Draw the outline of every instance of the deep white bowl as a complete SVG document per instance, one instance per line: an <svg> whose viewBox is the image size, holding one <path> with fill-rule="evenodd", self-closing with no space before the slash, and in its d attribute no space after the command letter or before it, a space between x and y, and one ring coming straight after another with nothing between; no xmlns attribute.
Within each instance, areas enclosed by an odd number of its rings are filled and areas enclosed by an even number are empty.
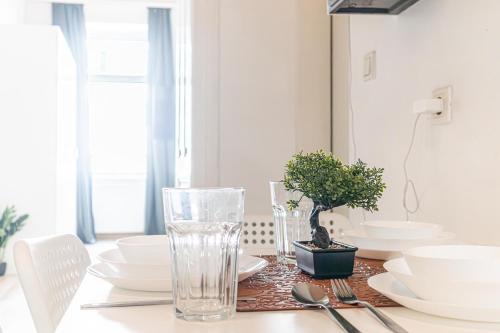
<svg viewBox="0 0 500 333"><path fill-rule="evenodd" d="M168 238L166 235L146 235L144 236L136 236L124 238L117 240L116 243L123 257L127 263L138 264L167 265L170 261L170 250Z"/></svg>
<svg viewBox="0 0 500 333"><path fill-rule="evenodd" d="M448 232L443 232L437 235L436 237L428 239L404 239L376 238L368 236L365 229L344 230L345 241L343 237L342 240L364 250L389 251L402 251L406 249L419 246L443 244L449 243L455 238L455 234Z"/></svg>
<svg viewBox="0 0 500 333"><path fill-rule="evenodd" d="M161 265L138 263L127 263L118 249L112 249L103 252L97 256L98 260L107 264L115 272L120 276L132 279L136 278L141 279L170 279L171 273L171 266L166 264Z"/></svg>
<svg viewBox="0 0 500 333"><path fill-rule="evenodd" d="M421 222L401 221L394 221L387 220L383 221L367 221L362 224L368 236L373 238L396 239L430 239L435 237L442 232L442 226L435 224Z"/></svg>
<svg viewBox="0 0 500 333"><path fill-rule="evenodd" d="M402 252L404 257L412 274L416 276L425 276L452 281L487 282L491 282L500 281L500 247L481 246L471 245L437 245L435 246L425 246L408 249Z"/></svg>
<svg viewBox="0 0 500 333"><path fill-rule="evenodd" d="M384 268L399 281L401 282L417 296L422 299L426 300L466 306L500 306L500 282L481 283L469 281L452 281L445 279L436 278L435 276L419 276L413 275L404 258L399 258L388 261L384 264Z"/></svg>

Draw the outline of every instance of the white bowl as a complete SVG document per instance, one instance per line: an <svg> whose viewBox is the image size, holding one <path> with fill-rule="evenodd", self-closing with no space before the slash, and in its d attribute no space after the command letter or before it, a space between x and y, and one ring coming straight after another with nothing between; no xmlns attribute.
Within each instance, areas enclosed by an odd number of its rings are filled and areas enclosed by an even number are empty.
<svg viewBox="0 0 500 333"><path fill-rule="evenodd" d="M433 277L440 279L454 281L487 282L491 282L500 281L500 247L479 246L471 245L438 245L436 246L425 246L408 249L403 251L403 255L413 275Z"/></svg>
<svg viewBox="0 0 500 333"><path fill-rule="evenodd" d="M376 238L368 236L365 230L361 229L345 230L344 232L345 242L354 245L360 249L384 251L402 251L406 249L419 246L443 244L451 241L455 238L455 234L448 232L442 232L434 238L426 239L394 239Z"/></svg>
<svg viewBox="0 0 500 333"><path fill-rule="evenodd" d="M136 236L124 238L117 240L116 243L123 257L127 263L140 264L167 265L170 261L170 250L168 238L166 235L147 235L145 236Z"/></svg>
<svg viewBox="0 0 500 333"><path fill-rule="evenodd" d="M399 258L388 261L384 264L384 268L399 281L401 282L417 296L422 299L432 301L465 306L500 306L500 282L482 283L467 281L452 281L445 279L436 278L435 276L417 276L412 274L404 258Z"/></svg>
<svg viewBox="0 0 500 333"><path fill-rule="evenodd" d="M369 237L389 239L427 239L434 238L442 231L443 227L439 225L429 223L405 221L393 221L388 220L384 221L367 221L363 223L363 226L366 231L366 233Z"/></svg>
<svg viewBox="0 0 500 333"><path fill-rule="evenodd" d="M133 279L133 278L148 279L170 279L171 273L171 269L170 265L159 265L139 263L127 263L118 249L112 249L103 252L97 256L98 260L107 264L114 271L121 276Z"/></svg>

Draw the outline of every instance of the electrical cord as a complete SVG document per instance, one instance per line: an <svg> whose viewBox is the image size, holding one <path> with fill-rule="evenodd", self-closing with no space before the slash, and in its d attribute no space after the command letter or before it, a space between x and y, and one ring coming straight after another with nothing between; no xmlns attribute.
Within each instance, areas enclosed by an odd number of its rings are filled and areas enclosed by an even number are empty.
<svg viewBox="0 0 500 333"><path fill-rule="evenodd" d="M413 148L415 140L417 127L421 114L418 114L414 122L412 134L410 144L407 152L404 159L403 166L405 181L403 199L403 206L405 210L406 220L409 221L409 215L417 212L420 206L420 203L416 189L415 184L413 180L409 178L408 174L407 165L408 160ZM408 191L411 187L415 201L416 205L415 205L414 209L410 209L408 205Z"/></svg>
<svg viewBox="0 0 500 333"><path fill-rule="evenodd" d="M420 203L416 189L415 182L408 176L407 163L413 148L415 140L417 127L421 114L418 114L414 122L410 145L404 159L403 167L405 180L403 200L403 208L404 206L407 222L409 219L409 215L417 212L420 206ZM355 112L352 101L352 57L351 27L351 18L349 14L347 27L348 31L348 90L349 92L348 105L350 116L350 120L351 140L352 144L354 161L358 160L357 149L357 145L355 129ZM410 188L413 194L416 204L414 208L410 210L408 203L408 192ZM363 220L366 221L366 211L362 209Z"/></svg>

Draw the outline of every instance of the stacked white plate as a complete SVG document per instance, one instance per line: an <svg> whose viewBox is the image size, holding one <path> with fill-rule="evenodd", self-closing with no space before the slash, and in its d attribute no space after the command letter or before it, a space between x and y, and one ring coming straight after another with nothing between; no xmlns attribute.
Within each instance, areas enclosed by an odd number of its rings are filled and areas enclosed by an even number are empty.
<svg viewBox="0 0 500 333"><path fill-rule="evenodd" d="M394 259L385 263L384 268L390 273L385 273L372 277L367 281L370 286L391 299L406 307L429 314L458 319L491 322L500 322L500 247L493 247L466 245L443 245L439 246L428 246L413 248L403 252L403 258Z"/></svg>
<svg viewBox="0 0 500 333"><path fill-rule="evenodd" d="M449 243L455 238L455 234L448 232L443 232L442 226L435 224L419 222L401 221L367 221L358 229L348 230L344 232L344 241L358 247L356 254L358 257L383 260L388 260L402 256L401 252L409 248L420 246L445 244Z"/></svg>
<svg viewBox="0 0 500 333"><path fill-rule="evenodd" d="M105 280L117 287L133 290L148 291L158 291L163 292L171 290L171 270L169 248L168 240L167 236L138 236L121 239L116 242L118 248L110 249L99 254L97 258L100 262L92 265L87 269L90 274ZM265 268L269 264L266 260L256 257L244 255L239 256L238 278L240 282Z"/></svg>

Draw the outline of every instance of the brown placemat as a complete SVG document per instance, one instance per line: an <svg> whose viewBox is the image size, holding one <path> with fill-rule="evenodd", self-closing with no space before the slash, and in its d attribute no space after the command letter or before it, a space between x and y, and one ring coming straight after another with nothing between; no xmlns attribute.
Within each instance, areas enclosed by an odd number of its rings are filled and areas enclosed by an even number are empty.
<svg viewBox="0 0 500 333"><path fill-rule="evenodd" d="M245 280L239 283L238 290L238 296L243 297L255 297L257 301L238 301L237 306L237 311L241 312L262 311L297 310L304 309L304 306L295 301L291 294L291 290L294 285L301 282L310 282L321 286L328 292L333 308L351 308L356 306L349 305L338 302L332 291L329 279L323 280L314 279L308 275L302 272L299 268L294 265L281 265L277 263L276 256L261 256L270 262L264 270ZM367 281L369 277L386 271L382 266L384 262L379 260L356 258L355 262L354 273L347 281L359 299L366 301L377 307L381 307L400 306L400 305L380 294L376 291L368 286Z"/></svg>

